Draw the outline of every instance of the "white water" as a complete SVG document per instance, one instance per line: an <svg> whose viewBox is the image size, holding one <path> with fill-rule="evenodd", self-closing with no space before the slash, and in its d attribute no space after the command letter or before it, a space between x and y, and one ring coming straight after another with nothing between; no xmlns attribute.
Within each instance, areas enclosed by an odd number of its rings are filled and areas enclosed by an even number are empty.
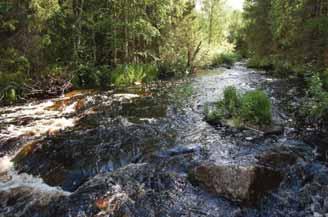
<svg viewBox="0 0 328 217"><path fill-rule="evenodd" d="M23 136L27 137L25 145L29 145L28 141L33 141L46 135L50 135L62 130L75 126L77 118L73 117L66 117L75 112L76 103L73 103L67 106L62 110L55 110L50 108L54 106L56 101L64 99L64 97L56 100L13 107L7 107L0 109L0 121L3 125L0 131L0 145L11 139L18 139ZM20 188L26 188L30 189L31 193L46 193L52 195L67 195L70 193L64 191L60 188L56 187L52 187L44 183L42 179L25 173L19 174L14 170L14 166L12 161L24 146L16 150L11 150L11 154L6 155L0 159L0 191L6 192ZM20 121L21 121L27 120L27 124L22 125Z"/></svg>
<svg viewBox="0 0 328 217"><path fill-rule="evenodd" d="M7 156L3 156L5 157L0 158L0 174L3 173L4 173L10 169L11 167L12 169L13 163L11 161L11 157Z"/></svg>
<svg viewBox="0 0 328 217"><path fill-rule="evenodd" d="M50 107L54 105L54 101L49 101L38 104L14 107L10 108L10 107L0 110L0 121L7 126L0 130L0 142L3 142L9 139L16 138L26 135L32 138L39 137L48 133L53 133L66 128L74 126L76 119L64 117L66 115L75 112L74 106L76 105L74 103L66 108L64 111L50 110ZM23 126L24 125L19 124L19 121L24 121L25 118L29 123Z"/></svg>
<svg viewBox="0 0 328 217"><path fill-rule="evenodd" d="M0 129L0 144L6 144L7 140L16 139L19 141L24 137L24 144L28 145L30 141L34 141L48 135L52 135L59 131L76 126L78 118L73 115L76 111L78 102L74 100L70 103L70 97L63 97L38 103L32 103L20 106L11 107L7 107L0 109L0 123L3 124ZM19 174L14 170L14 166L12 161L15 157L24 147L24 145L17 150L14 149L10 151L11 152L0 159L0 191L10 191L14 189L23 187L31 189L34 192L53 193L57 194L60 193L65 195L70 194L57 187L51 187L45 183L41 178L26 174ZM141 96L134 94L115 94L110 97L104 102L131 100ZM93 97L87 96L84 99L86 103L93 103ZM63 102L62 106L56 109L56 103L60 103ZM83 95L83 92L74 95L74 97ZM126 125L131 124L126 120Z"/></svg>

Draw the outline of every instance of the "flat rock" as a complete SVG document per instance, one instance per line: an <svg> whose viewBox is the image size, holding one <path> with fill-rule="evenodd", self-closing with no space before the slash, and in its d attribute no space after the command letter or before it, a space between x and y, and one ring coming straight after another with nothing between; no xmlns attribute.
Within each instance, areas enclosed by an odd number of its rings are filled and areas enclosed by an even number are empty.
<svg viewBox="0 0 328 217"><path fill-rule="evenodd" d="M191 171L191 178L202 186L205 186L209 191L233 201L242 202L248 204L252 204L262 197L265 192L269 191L279 186L280 182L282 181L282 177L280 173L272 169L266 167L255 165L244 166L224 164L205 163L194 167Z"/></svg>

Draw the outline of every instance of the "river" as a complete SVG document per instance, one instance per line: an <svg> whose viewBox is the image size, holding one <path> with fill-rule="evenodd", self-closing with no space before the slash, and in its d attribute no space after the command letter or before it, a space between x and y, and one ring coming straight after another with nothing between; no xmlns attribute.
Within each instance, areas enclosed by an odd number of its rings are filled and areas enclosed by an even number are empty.
<svg viewBox="0 0 328 217"><path fill-rule="evenodd" d="M249 69L242 63L238 63L230 69L220 68L200 73L187 80L160 82L150 85L119 90L102 92L90 90L73 92L59 98L0 109L0 216L66 217L103 216L152 217L177 216L246 217L303 216L328 217L328 171L325 161L320 160L315 148L296 136L292 118L281 107L281 100L274 94L277 89L273 88L279 80L268 76L264 73ZM204 119L204 107L220 99L224 88L234 84L241 92L259 88L266 90L272 100L274 122L283 128L266 133L250 129L236 129L225 126L211 126Z"/></svg>

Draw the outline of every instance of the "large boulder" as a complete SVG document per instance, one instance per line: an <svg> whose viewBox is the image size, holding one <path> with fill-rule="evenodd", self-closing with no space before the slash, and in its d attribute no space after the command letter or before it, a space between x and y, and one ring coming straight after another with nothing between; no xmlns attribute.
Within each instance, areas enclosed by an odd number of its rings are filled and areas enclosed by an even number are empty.
<svg viewBox="0 0 328 217"><path fill-rule="evenodd" d="M280 173L274 170L264 167L256 165L241 166L241 165L218 164L212 163L204 163L197 166L192 169L190 174L193 181L205 187L210 191L220 196L226 197L229 200L251 204L255 202L266 192L279 186L280 182L282 181L282 177Z"/></svg>

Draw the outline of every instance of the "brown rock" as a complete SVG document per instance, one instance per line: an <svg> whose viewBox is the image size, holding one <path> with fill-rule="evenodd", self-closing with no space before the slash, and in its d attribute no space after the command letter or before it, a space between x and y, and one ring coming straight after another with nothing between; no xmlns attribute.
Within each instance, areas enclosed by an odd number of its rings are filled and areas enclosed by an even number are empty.
<svg viewBox="0 0 328 217"><path fill-rule="evenodd" d="M257 157L258 161L258 164L268 167L278 169L284 168L284 167L295 164L297 160L297 156L296 156L289 152L285 151L271 151L273 152L269 152Z"/></svg>
<svg viewBox="0 0 328 217"><path fill-rule="evenodd" d="M263 129L264 135L265 136L280 135L284 133L284 127L280 125L273 125L268 127L267 127Z"/></svg>
<svg viewBox="0 0 328 217"><path fill-rule="evenodd" d="M261 197L264 193L277 187L278 187L282 179L282 175L278 172L265 167L263 167L256 165L245 166L233 165L222 165L211 163L206 163L192 169L191 176L196 182L204 186L209 190L217 195L225 197L233 201L243 202L248 204L252 204Z"/></svg>

